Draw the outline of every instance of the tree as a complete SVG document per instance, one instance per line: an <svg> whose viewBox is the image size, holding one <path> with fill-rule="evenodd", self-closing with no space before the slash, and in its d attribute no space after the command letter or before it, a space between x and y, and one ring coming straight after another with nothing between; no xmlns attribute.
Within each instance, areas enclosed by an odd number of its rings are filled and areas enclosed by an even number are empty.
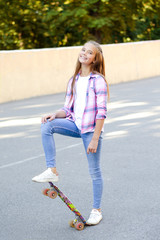
<svg viewBox="0 0 160 240"><path fill-rule="evenodd" d="M0 45L1 49L13 49L36 48L41 48L47 45L48 41L47 34L48 28L46 24L43 19L47 12L51 1L47 1L21 0L13 0L11 1L7 0L5 1L1 0L0 3Z"/></svg>
<svg viewBox="0 0 160 240"><path fill-rule="evenodd" d="M160 35L160 0L77 0L56 0L5 0L0 0L0 49L23 49L51 47L81 45L88 40L91 39L95 40L102 44L123 42L144 40L159 39Z"/></svg>
<svg viewBox="0 0 160 240"><path fill-rule="evenodd" d="M160 37L160 0L144 0L142 1L141 2L141 8L138 12L138 18L136 23L135 34L136 35L135 40L150 40L159 39Z"/></svg>

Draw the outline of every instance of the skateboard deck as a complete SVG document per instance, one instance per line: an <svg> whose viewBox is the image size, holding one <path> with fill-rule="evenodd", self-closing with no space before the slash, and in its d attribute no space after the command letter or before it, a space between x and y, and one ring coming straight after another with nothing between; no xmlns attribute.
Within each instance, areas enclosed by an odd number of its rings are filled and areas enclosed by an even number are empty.
<svg viewBox="0 0 160 240"><path fill-rule="evenodd" d="M64 193L62 193L58 187L51 182L49 182L50 188L45 189L41 192L46 196L47 196L53 199L55 199L57 196L57 194L60 198L75 215L77 217L73 220L69 222L70 227L72 227L80 231L83 230L85 225L86 225L86 221L85 220L81 214L78 210L69 199Z"/></svg>

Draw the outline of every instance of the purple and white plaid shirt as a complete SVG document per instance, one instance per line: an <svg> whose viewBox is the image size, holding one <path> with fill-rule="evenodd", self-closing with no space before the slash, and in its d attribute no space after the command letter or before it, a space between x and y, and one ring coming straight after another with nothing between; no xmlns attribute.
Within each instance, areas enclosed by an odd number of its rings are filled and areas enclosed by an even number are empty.
<svg viewBox="0 0 160 240"><path fill-rule="evenodd" d="M106 118L107 106L106 108L107 102L107 85L104 79L101 75L91 73L89 78L87 90L86 95L86 104L83 115L82 119L81 132L82 134L88 132L93 132L95 128L96 123L96 119L104 119ZM71 101L70 102L71 94L71 87L72 79L74 78L71 78L68 85L66 97L64 106L61 110L65 111L66 115L66 118L72 121L75 121L74 109L75 95L77 93L73 93L73 97ZM77 74L75 83L75 85L78 80L80 74Z"/></svg>

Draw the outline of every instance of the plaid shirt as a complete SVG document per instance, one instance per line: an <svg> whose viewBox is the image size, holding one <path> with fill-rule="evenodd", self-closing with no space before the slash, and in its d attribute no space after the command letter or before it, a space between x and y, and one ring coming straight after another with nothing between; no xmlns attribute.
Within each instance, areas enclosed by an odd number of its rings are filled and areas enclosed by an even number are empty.
<svg viewBox="0 0 160 240"><path fill-rule="evenodd" d="M107 107L106 109L107 101L107 85L104 79L101 75L91 73L89 78L87 90L86 95L86 104L83 115L82 119L81 132L82 134L88 132L93 132L95 128L96 123L96 119L105 119L106 117ZM77 93L73 93L73 97L71 101L70 102L71 94L71 85L73 78L71 78L68 84L66 98L64 106L61 110L65 111L66 115L66 118L72 121L75 121L74 109L75 95ZM75 83L75 85L78 80L80 74L77 74Z"/></svg>

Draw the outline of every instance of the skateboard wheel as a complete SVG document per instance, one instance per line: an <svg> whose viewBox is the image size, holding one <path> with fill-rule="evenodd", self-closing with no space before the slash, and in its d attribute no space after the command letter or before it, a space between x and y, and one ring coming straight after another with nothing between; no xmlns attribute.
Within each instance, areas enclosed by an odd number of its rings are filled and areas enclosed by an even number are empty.
<svg viewBox="0 0 160 240"><path fill-rule="evenodd" d="M47 188L48 189L43 189L42 192L43 195L48 196L48 192L51 190Z"/></svg>
<svg viewBox="0 0 160 240"><path fill-rule="evenodd" d="M84 229L84 224L82 222L78 222L75 224L75 228L80 231Z"/></svg>
<svg viewBox="0 0 160 240"><path fill-rule="evenodd" d="M53 199L55 199L57 196L57 192L52 190L48 192L48 196Z"/></svg>
<svg viewBox="0 0 160 240"><path fill-rule="evenodd" d="M69 221L69 226L73 228L75 227L74 220L70 220L72 221Z"/></svg>

